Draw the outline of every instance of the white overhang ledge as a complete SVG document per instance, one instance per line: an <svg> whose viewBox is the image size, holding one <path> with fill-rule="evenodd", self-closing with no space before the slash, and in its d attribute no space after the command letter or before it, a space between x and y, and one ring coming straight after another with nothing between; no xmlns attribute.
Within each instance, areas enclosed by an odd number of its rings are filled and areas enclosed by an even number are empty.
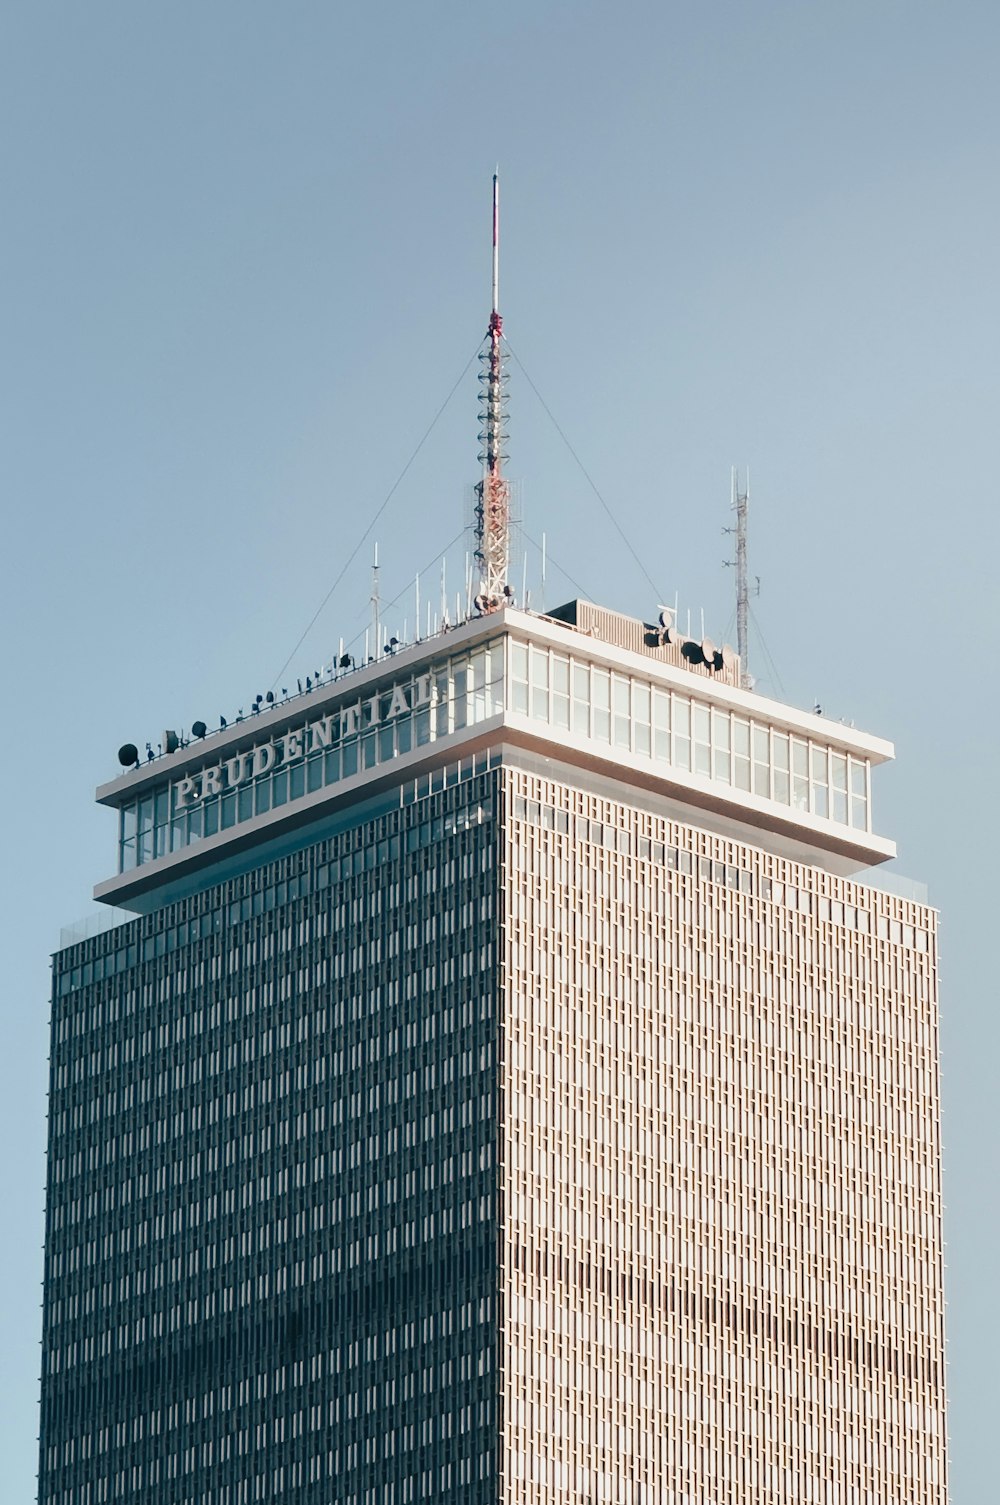
<svg viewBox="0 0 1000 1505"><path fill-rule="evenodd" d="M819 853L830 853L847 860L849 865L838 870L848 873L895 859L897 850L894 840L778 803L695 774L683 772L618 749L602 748L561 728L558 734L525 716L507 711L504 716L505 733L523 746L586 769L622 780L627 785L666 796L679 810L691 811L679 818L698 823L693 811L709 812L726 821L739 823L748 833L740 839L753 840L750 832L771 832L798 844L797 859L823 863Z"/></svg>

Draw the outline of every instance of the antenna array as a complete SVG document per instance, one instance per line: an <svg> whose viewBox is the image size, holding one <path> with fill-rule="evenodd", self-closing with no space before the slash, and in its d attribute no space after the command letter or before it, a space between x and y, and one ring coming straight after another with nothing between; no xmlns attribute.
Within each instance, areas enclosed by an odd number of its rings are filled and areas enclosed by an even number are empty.
<svg viewBox="0 0 1000 1505"><path fill-rule="evenodd" d="M510 486L502 471L507 437L506 424L506 372L502 345L503 327L499 308L499 179L495 172L493 182L492 309L486 337L487 343L481 353L480 437L483 477L476 487L477 560L481 570L481 587L474 603L481 614L496 611L508 603L513 593L508 583L510 520Z"/></svg>
<svg viewBox="0 0 1000 1505"><path fill-rule="evenodd" d="M737 650L740 661L740 686L745 689L752 689L754 681L749 669L749 603L750 593L748 569L748 518L750 487L749 470L747 472L745 489L741 491L738 470L734 467L732 471L732 490L731 505L736 514L736 527L724 530L736 535L736 559L730 562L736 569L736 612Z"/></svg>

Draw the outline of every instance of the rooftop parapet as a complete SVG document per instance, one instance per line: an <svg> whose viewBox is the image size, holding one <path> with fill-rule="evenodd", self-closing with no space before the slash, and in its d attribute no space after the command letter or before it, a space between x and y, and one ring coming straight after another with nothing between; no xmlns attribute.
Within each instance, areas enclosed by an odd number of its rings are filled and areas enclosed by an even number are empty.
<svg viewBox="0 0 1000 1505"><path fill-rule="evenodd" d="M738 656L726 645L720 648L708 639L698 640L686 637L672 623L673 614L664 608L659 622L653 625L577 598L547 614L549 619L571 626L600 641L635 652L647 654L662 662L732 686L740 686L741 666Z"/></svg>

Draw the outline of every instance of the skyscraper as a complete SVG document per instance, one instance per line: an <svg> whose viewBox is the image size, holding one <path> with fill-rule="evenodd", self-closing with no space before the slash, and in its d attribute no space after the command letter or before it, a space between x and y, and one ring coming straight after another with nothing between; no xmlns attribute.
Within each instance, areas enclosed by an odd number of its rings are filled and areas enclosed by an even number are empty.
<svg viewBox="0 0 1000 1505"><path fill-rule="evenodd" d="M865 874L895 852L873 823L871 771L893 754L883 740L744 690L733 654L582 601L543 616L515 607L506 587L500 327L494 274L479 507L484 580L477 611L457 627L322 677L304 692L125 770L97 792L119 816L117 871L96 893L136 917L54 956L40 1483L43 1505L149 1500L171 1505L242 1505L246 1502L596 1501L739 1505L939 1505L946 1499L935 911L870 887Z"/></svg>

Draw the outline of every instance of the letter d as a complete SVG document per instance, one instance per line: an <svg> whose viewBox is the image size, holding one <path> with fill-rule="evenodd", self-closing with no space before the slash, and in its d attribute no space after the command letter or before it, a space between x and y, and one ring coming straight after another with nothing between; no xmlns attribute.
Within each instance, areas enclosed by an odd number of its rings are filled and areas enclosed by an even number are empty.
<svg viewBox="0 0 1000 1505"><path fill-rule="evenodd" d="M252 757L251 776L254 778L268 771L274 765L276 756L273 744L268 743L254 749Z"/></svg>

